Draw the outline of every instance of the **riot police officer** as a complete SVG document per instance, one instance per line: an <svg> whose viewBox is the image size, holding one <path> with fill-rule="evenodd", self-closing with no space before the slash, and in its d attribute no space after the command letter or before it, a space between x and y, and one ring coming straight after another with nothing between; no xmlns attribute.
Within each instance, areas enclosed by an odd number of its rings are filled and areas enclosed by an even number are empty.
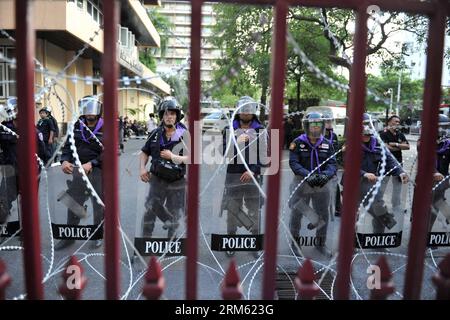
<svg viewBox="0 0 450 320"><path fill-rule="evenodd" d="M179 218L185 206L185 182L186 164L188 160L188 132L186 128L180 121L182 119L181 106L174 97L165 97L159 105L158 111L161 122L159 126L150 133L147 141L141 150L140 161L140 177L143 182L150 183L149 192L145 204L145 210L143 220L143 237L151 237L154 229L156 218L157 216L164 224L163 228L168 230L168 238L172 237L179 224ZM151 164L150 171L147 171L146 166L151 156Z"/></svg>
<svg viewBox="0 0 450 320"><path fill-rule="evenodd" d="M371 119L369 114L363 113L363 125L362 144L363 154L360 172L360 201L362 201L369 191L374 185L380 175L382 160L382 147L378 141L373 135L375 131L371 123ZM388 212L383 198L384 194L384 188L380 188L375 197L374 201L368 211L373 218L372 223L373 229L373 233L384 233L386 228L390 230L397 224L393 214ZM397 166L397 163L390 152L386 151L386 160L385 173L393 169L392 176L400 178L403 184L408 183L408 177L401 166ZM370 200L370 196L364 201L363 205L366 206Z"/></svg>
<svg viewBox="0 0 450 320"><path fill-rule="evenodd" d="M238 227L245 227L251 234L255 235L261 233L260 218L260 209L263 203L261 199L260 193L252 178L253 176L260 185L262 182L261 170L263 166L262 160L267 149L267 132L264 127L257 118L258 103L251 97L245 96L239 99L236 105L236 114L232 124L237 145L231 143L226 155L228 164L222 201L222 209L227 211L227 235L236 235ZM232 139L230 128L226 127L223 132L223 152L225 153L229 139ZM248 171L239 155L237 148L239 148L249 169ZM228 256L234 255L234 251L227 251ZM248 212L243 210L244 202Z"/></svg>
<svg viewBox="0 0 450 320"><path fill-rule="evenodd" d="M80 112L80 117L79 121L75 123L73 132L75 143L77 153L83 169L97 194L102 198L102 175L103 147L101 143L103 139L103 132L102 103L94 96L87 96L79 100L78 104ZM69 138L62 149L61 160L61 168L63 173L73 175L73 180L67 180L68 188L66 192L81 207L90 197L92 202L94 215L94 223L97 227L103 218L104 214L104 209L89 192L82 176L75 167L73 155ZM79 211L69 207L68 212L67 225L79 225L81 219L85 217L85 213L80 213ZM55 247L55 251L65 248L74 243L75 240L60 240ZM102 245L102 239L97 239L94 244L95 249ZM97 232L102 233L101 228Z"/></svg>
<svg viewBox="0 0 450 320"><path fill-rule="evenodd" d="M445 192L450 186L448 179L444 182L440 183L443 180L449 175L450 155L450 139L448 130L450 130L450 120L447 116L440 114L439 117L439 128L437 146L437 154L436 171L434 174L434 180L436 185L440 182L439 186L433 191L432 198L432 207L428 231L431 231L439 212L445 217L447 225L450 223L450 208L445 197Z"/></svg>
<svg viewBox="0 0 450 320"><path fill-rule="evenodd" d="M44 141L47 151L50 155L53 153L53 144L57 129L56 129L53 121L50 116L51 112L51 111L50 107L42 107L39 112L40 118L37 124L37 129L42 133Z"/></svg>
<svg viewBox="0 0 450 320"><path fill-rule="evenodd" d="M18 137L15 133L18 131L17 122L18 109L17 108L17 97L9 97L6 102L6 105L0 105L0 119L2 126L0 126L0 165L2 172L1 174L3 178L0 185L0 225L6 222L11 211L13 202L17 199L18 193L18 168L17 149ZM37 150L39 158L44 162L48 159L42 135L36 129L36 134Z"/></svg>
<svg viewBox="0 0 450 320"><path fill-rule="evenodd" d="M301 220L304 215L308 218L309 222L307 227L309 230L316 229L316 238L320 240L315 246L318 251L329 257L331 253L325 245L327 234L330 201L332 193L336 184L335 178L336 172L336 161L334 157L330 158L334 153L334 149L332 143L323 136L325 129L325 120L321 114L317 112L311 112L306 115L303 120L303 126L305 133L294 139L290 146L289 164L291 169L295 175L290 187L291 194L303 180L307 176L315 169L317 169L295 192L288 203L291 209L290 226L291 235L295 239L299 236L299 232L301 228ZM293 244L291 246L295 254L298 254L297 246ZM312 201L312 208L308 205ZM329 158L331 159L324 163Z"/></svg>

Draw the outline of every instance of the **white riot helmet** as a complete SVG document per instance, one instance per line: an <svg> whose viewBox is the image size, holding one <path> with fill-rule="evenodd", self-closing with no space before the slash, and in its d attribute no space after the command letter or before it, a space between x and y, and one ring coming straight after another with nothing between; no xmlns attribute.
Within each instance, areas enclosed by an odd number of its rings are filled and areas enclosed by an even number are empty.
<svg viewBox="0 0 450 320"><path fill-rule="evenodd" d="M100 116L102 112L102 103L97 97L93 96L86 96L79 100L78 103L79 108L80 116L93 115L95 115Z"/></svg>
<svg viewBox="0 0 450 320"><path fill-rule="evenodd" d="M373 120L370 114L366 113L364 113L363 116L363 135L370 136L372 136L376 131L373 125Z"/></svg>
<svg viewBox="0 0 450 320"><path fill-rule="evenodd" d="M17 98L15 97L9 97L7 100L5 105L0 105L0 121L10 121L16 119L18 111L17 110Z"/></svg>
<svg viewBox="0 0 450 320"><path fill-rule="evenodd" d="M236 105L237 114L246 113L256 115L257 113L258 107L258 103L252 98L248 96L242 96L238 101Z"/></svg>
<svg viewBox="0 0 450 320"><path fill-rule="evenodd" d="M311 137L318 138L322 135L323 135L325 128L325 122L322 114L318 112L309 112L302 120L302 122L303 128L306 134ZM317 131L311 128L316 128L314 127L318 127L321 128Z"/></svg>

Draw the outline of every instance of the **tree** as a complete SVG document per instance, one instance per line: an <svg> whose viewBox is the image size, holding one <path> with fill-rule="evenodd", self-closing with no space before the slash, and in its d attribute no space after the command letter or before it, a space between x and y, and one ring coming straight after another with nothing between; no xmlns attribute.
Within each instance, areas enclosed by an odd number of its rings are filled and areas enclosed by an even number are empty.
<svg viewBox="0 0 450 320"><path fill-rule="evenodd" d="M174 26L170 21L170 20L155 9L147 9L147 13L155 28L158 32L160 36L160 49L146 48L142 49L139 53L139 60L152 71L156 73L156 62L155 55L159 50L161 57L165 56L166 51L169 37L171 30Z"/></svg>
<svg viewBox="0 0 450 320"><path fill-rule="evenodd" d="M217 24L215 28L216 37L213 42L216 47L223 48L223 58L218 62L219 67L214 74L215 83L225 83L225 86L217 86L212 91L213 97L249 95L249 92L260 93L260 102L265 105L269 94L271 51L273 28L273 7L265 6L254 7L248 6L217 5L215 9L217 13ZM330 77L336 78L328 59L328 42L322 36L322 29L318 26L313 26L308 22L293 19L289 20L289 30L291 35L300 45L315 64ZM287 91L289 96L295 96L299 102L301 87L304 86L304 92L309 97L322 98L321 94L325 91L332 92L306 68L298 55L294 51L289 45L287 64ZM299 14L311 15L312 9L299 8L295 10ZM295 83L296 88L294 93L292 83Z"/></svg>
<svg viewBox="0 0 450 320"><path fill-rule="evenodd" d="M344 95L336 90L331 88L322 81L319 81L315 75L308 69L298 54L296 54L291 43L288 47L287 72L287 89L289 97L295 97L295 101L297 101L296 110L301 110L300 105L300 95L302 90L304 98L315 98L320 99L324 97L335 99L342 99ZM338 79L334 72L334 69L329 62L328 56L329 46L328 41L322 36L323 30L318 26L311 25L309 22L295 19L290 19L289 24L289 32L291 37L314 64L323 72L331 78ZM294 11L299 15L307 16L317 9L303 8L298 8ZM343 81L343 79L338 80Z"/></svg>
<svg viewBox="0 0 450 320"><path fill-rule="evenodd" d="M214 7L217 14L217 23L214 30L217 35L212 41L215 47L222 48L224 58L218 62L219 69L214 75L216 82L226 82L226 86L231 88L224 89L217 87L212 93L213 96L230 95L237 97L244 95L249 95L260 92L260 101L263 105L267 105L267 99L270 80L270 60L273 20L271 6L262 6L256 7L228 5L219 4ZM261 118L265 118L265 110L261 109Z"/></svg>
<svg viewBox="0 0 450 320"><path fill-rule="evenodd" d="M417 107L421 105L423 94L424 84L423 80L412 80L407 72L402 73L400 104L400 110L403 114L407 111L402 108L408 109L408 107ZM399 73L394 69L381 68L381 77L377 77L372 75L368 75L368 87L381 93L385 93L386 102L388 102L390 98L389 89L393 90L393 107L395 108L397 97L396 98ZM377 110L382 111L390 105L380 101L376 102L373 97L368 97L367 109L373 111Z"/></svg>
<svg viewBox="0 0 450 320"><path fill-rule="evenodd" d="M162 76L163 80L168 84L169 84L172 90L172 94L177 100L181 105L184 112L187 112L188 108L189 101L188 94L188 84L186 79L179 74L175 74L177 75L167 76Z"/></svg>

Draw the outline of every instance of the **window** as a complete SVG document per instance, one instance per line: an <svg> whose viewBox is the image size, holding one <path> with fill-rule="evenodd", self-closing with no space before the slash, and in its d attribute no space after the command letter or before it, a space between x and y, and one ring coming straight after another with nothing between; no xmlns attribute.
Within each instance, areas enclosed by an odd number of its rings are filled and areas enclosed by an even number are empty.
<svg viewBox="0 0 450 320"><path fill-rule="evenodd" d="M5 84L1 83L0 84L0 98L6 98L6 88ZM4 73L4 64L2 63L0 63L0 81L4 81L5 78Z"/></svg>
<svg viewBox="0 0 450 320"><path fill-rule="evenodd" d="M87 9L88 15L89 13L92 17L93 15L93 7L91 2L87 2Z"/></svg>
<svg viewBox="0 0 450 320"><path fill-rule="evenodd" d="M120 41L121 45L127 47L128 45L128 28L124 27L121 27L120 37Z"/></svg>
<svg viewBox="0 0 450 320"><path fill-rule="evenodd" d="M7 65L6 68L6 77L7 77L9 81L15 81L16 79L15 69L13 68L9 65ZM15 82L13 83L8 83L7 87L8 89L8 96L16 96L16 84ZM6 56L10 59L15 58L15 48L11 47L7 48L6 49Z"/></svg>
<svg viewBox="0 0 450 320"><path fill-rule="evenodd" d="M88 0L86 1L87 5L87 11L88 13L97 23L102 24L103 22L102 5L101 1L97 0Z"/></svg>
<svg viewBox="0 0 450 320"><path fill-rule="evenodd" d="M77 0L77 6L81 9L83 9L84 5L84 1L82 0Z"/></svg>
<svg viewBox="0 0 450 320"><path fill-rule="evenodd" d="M0 98L5 98L9 96L16 96L16 83L8 81L16 81L15 69L5 62L0 62ZM6 55L7 59L11 59L15 57L15 47L0 47L0 52Z"/></svg>

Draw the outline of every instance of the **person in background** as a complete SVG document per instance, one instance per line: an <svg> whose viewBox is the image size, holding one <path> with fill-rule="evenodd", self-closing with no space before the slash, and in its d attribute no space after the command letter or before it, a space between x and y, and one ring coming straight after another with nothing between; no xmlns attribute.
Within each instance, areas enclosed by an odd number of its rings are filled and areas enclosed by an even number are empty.
<svg viewBox="0 0 450 320"><path fill-rule="evenodd" d="M404 134L399 130L400 119L397 115L393 115L388 119L387 126L383 131L379 133L380 137L386 145L387 147L398 163L399 166L402 166L402 151L410 149L409 143L406 138ZM399 212L402 210L401 205L402 183L399 177L395 177L391 175L392 187L391 197L392 207L394 212Z"/></svg>
<svg viewBox="0 0 450 320"><path fill-rule="evenodd" d="M147 122L147 133L150 134L157 126L157 125L154 114L152 113L150 113L149 116L149 120Z"/></svg>

